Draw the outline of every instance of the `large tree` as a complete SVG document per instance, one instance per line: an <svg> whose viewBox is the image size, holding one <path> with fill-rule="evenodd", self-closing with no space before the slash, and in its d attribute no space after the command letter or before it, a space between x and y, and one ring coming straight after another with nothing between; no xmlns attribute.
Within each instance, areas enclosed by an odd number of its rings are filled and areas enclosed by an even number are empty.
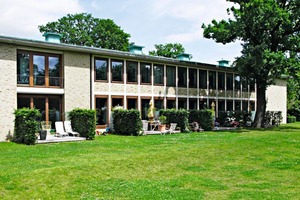
<svg viewBox="0 0 300 200"><path fill-rule="evenodd" d="M300 48L300 40L299 36L300 28L300 0L228 0L226 1L235 3L234 6L227 10L228 14L233 14L233 19L223 20L219 21L213 20L211 24L207 25L201 25L204 29L204 37L213 39L217 42L225 44L238 40L242 42L242 55L235 59L234 66L239 74L249 80L255 80L257 87L257 101L256 114L254 122L254 127L262 127L264 116L266 109L266 90L268 86L275 83L276 79L290 70L294 70L299 68L299 60L297 60L297 54Z"/></svg>
<svg viewBox="0 0 300 200"><path fill-rule="evenodd" d="M160 56L172 58L177 58L178 55L184 53L185 51L184 46L183 48L182 44L176 43L168 43L164 44L156 44L154 45L156 50L150 51L149 50L149 55L158 56Z"/></svg>
<svg viewBox="0 0 300 200"><path fill-rule="evenodd" d="M60 33L62 35L61 40L63 43L79 45L90 46L123 51L128 51L129 42L130 34L126 33L110 19L104 19L94 18L91 14L83 13L77 14L69 14L57 20L59 21L50 22L45 25L40 25L39 29L41 33L50 32Z"/></svg>

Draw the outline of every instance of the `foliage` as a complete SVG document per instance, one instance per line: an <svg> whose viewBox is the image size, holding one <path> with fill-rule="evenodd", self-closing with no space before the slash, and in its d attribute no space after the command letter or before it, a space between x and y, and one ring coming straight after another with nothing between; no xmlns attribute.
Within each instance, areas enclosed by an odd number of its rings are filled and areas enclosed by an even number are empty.
<svg viewBox="0 0 300 200"><path fill-rule="evenodd" d="M264 119L264 127L279 126L282 121L282 112L280 111L266 111Z"/></svg>
<svg viewBox="0 0 300 200"><path fill-rule="evenodd" d="M221 126L223 126L226 119L228 117L232 118L232 117L236 119L236 121L238 121L241 125L245 125L246 122L250 119L251 119L251 112L245 111L222 111L224 112L219 112L218 122L219 122Z"/></svg>
<svg viewBox="0 0 300 200"><path fill-rule="evenodd" d="M126 33L110 19L104 19L94 18L91 14L83 13L79 13L77 14L69 14L53 22L49 22L45 25L40 25L39 29L41 33L51 32L58 33L62 35L61 40L63 43L79 45L96 47L115 50L128 51L129 42L130 34Z"/></svg>
<svg viewBox="0 0 300 200"><path fill-rule="evenodd" d="M160 115L163 115L167 117L166 122L167 124L172 123L177 123L177 127L180 127L182 133L183 132L189 132L188 127L188 119L189 113L187 110L183 109L175 110L177 109L167 109L165 110L161 109L160 111Z"/></svg>
<svg viewBox="0 0 300 200"><path fill-rule="evenodd" d="M213 118L212 113L213 111L209 109L204 109L206 110L190 110L189 117L189 121L190 123L195 122L197 122L201 128L205 130L205 131L209 131L212 130L213 122Z"/></svg>
<svg viewBox="0 0 300 200"><path fill-rule="evenodd" d="M173 43L168 43L164 44L156 44L154 45L156 49L157 50L149 51L149 55L157 56L161 56L171 58L177 58L177 56L185 52L185 50L182 44L177 43L171 44Z"/></svg>
<svg viewBox="0 0 300 200"><path fill-rule="evenodd" d="M140 118L140 113L138 110L134 109L129 110L121 109L116 109L113 114L114 132L121 135L131 135L138 136L143 134L142 122Z"/></svg>
<svg viewBox="0 0 300 200"><path fill-rule="evenodd" d="M294 116L288 116L287 119L287 123L295 123L296 121L296 117Z"/></svg>
<svg viewBox="0 0 300 200"><path fill-rule="evenodd" d="M72 127L75 130L73 131L79 132L82 137L86 137L86 139L91 140L93 140L95 137L96 123L96 112L95 110L85 109L75 108L69 113L69 117L71 121Z"/></svg>
<svg viewBox="0 0 300 200"><path fill-rule="evenodd" d="M162 114L159 118L160 123L162 124L166 124L166 121L167 117L163 115Z"/></svg>
<svg viewBox="0 0 300 200"><path fill-rule="evenodd" d="M34 135L38 132L39 126L38 120L41 116L40 112L36 109L23 108L15 110L14 115L15 113L14 137L14 141L18 143L23 143L28 145L32 145L35 144L36 139L36 135Z"/></svg>
<svg viewBox="0 0 300 200"><path fill-rule="evenodd" d="M256 117L254 122L254 126L259 127L263 126L263 119L266 109L266 89L270 84L274 84L276 79L281 77L279 75L285 74L289 71L297 71L299 68L299 58L297 57L300 47L300 40L299 36L300 28L300 22L299 1L273 0L227 0L238 5L227 10L228 14L232 13L235 19L223 20L219 22L213 19L212 24L206 25L201 25L204 29L204 37L213 39L217 42L225 44L238 40L242 41L242 56L238 57L234 63L238 73L249 81L255 80L257 85L257 100Z"/></svg>

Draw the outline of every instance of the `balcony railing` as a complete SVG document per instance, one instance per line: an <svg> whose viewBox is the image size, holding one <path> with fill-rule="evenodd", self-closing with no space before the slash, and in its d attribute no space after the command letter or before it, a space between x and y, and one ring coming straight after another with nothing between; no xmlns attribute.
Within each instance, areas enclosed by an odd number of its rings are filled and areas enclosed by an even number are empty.
<svg viewBox="0 0 300 200"><path fill-rule="evenodd" d="M34 82L30 83L30 76L28 75L17 75L17 84L20 85L35 87L33 86L35 86L54 87L58 87L62 88L64 84L63 85L63 80L65 80L61 77L50 77L48 78L48 82L47 86L46 85L46 77L44 76L35 76L33 77L33 81Z"/></svg>

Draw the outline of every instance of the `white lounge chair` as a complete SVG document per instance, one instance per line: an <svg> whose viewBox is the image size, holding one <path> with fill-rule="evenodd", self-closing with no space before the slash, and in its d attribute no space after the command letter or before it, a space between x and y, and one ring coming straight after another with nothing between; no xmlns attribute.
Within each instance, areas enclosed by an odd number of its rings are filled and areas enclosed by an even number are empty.
<svg viewBox="0 0 300 200"><path fill-rule="evenodd" d="M80 134L79 133L72 130L71 121L64 121L64 125L65 131L73 136L79 136Z"/></svg>
<svg viewBox="0 0 300 200"><path fill-rule="evenodd" d="M55 122L55 124L56 136L63 137L61 136L66 136L70 135L66 132L65 132L63 123L62 121L59 121Z"/></svg>
<svg viewBox="0 0 300 200"><path fill-rule="evenodd" d="M161 132L161 134L165 135L167 133L171 134L174 133L177 125L177 123L170 123L170 125L169 129L166 130Z"/></svg>

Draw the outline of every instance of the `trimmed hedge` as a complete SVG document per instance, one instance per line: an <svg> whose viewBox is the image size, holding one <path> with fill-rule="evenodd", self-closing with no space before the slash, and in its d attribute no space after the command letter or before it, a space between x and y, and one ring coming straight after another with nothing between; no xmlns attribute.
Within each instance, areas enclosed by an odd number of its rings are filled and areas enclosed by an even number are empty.
<svg viewBox="0 0 300 200"><path fill-rule="evenodd" d="M18 143L23 143L28 145L32 145L35 144L36 140L36 132L37 134L39 128L39 124L38 120L41 116L41 114L38 109L23 108L15 110L14 114L15 114L14 135L14 141Z"/></svg>
<svg viewBox="0 0 300 200"><path fill-rule="evenodd" d="M205 130L206 131L210 131L212 130L213 122L212 110L208 109L204 109L206 110L190 110L189 118L189 122L191 123L193 122L197 122L201 128Z"/></svg>
<svg viewBox="0 0 300 200"><path fill-rule="evenodd" d="M140 113L138 110L134 109L129 110L121 109L115 109L113 115L113 121L114 133L116 133L122 135L131 135L138 136L143 134L142 122L140 117Z"/></svg>
<svg viewBox="0 0 300 200"><path fill-rule="evenodd" d="M167 125L169 123L177 123L177 127L180 127L182 133L183 132L189 132L188 125L189 112L187 110L183 109L175 110L177 109L169 109L163 110L164 109L160 110L160 115L163 115L167 117L166 121Z"/></svg>
<svg viewBox="0 0 300 200"><path fill-rule="evenodd" d="M296 116L288 116L287 119L287 123L295 123L296 121Z"/></svg>
<svg viewBox="0 0 300 200"><path fill-rule="evenodd" d="M85 109L76 108L69 113L69 117L71 121L72 127L74 130L75 131L80 133L80 136L85 137L86 137L87 140L92 140L95 138L96 122L96 112L95 110Z"/></svg>

